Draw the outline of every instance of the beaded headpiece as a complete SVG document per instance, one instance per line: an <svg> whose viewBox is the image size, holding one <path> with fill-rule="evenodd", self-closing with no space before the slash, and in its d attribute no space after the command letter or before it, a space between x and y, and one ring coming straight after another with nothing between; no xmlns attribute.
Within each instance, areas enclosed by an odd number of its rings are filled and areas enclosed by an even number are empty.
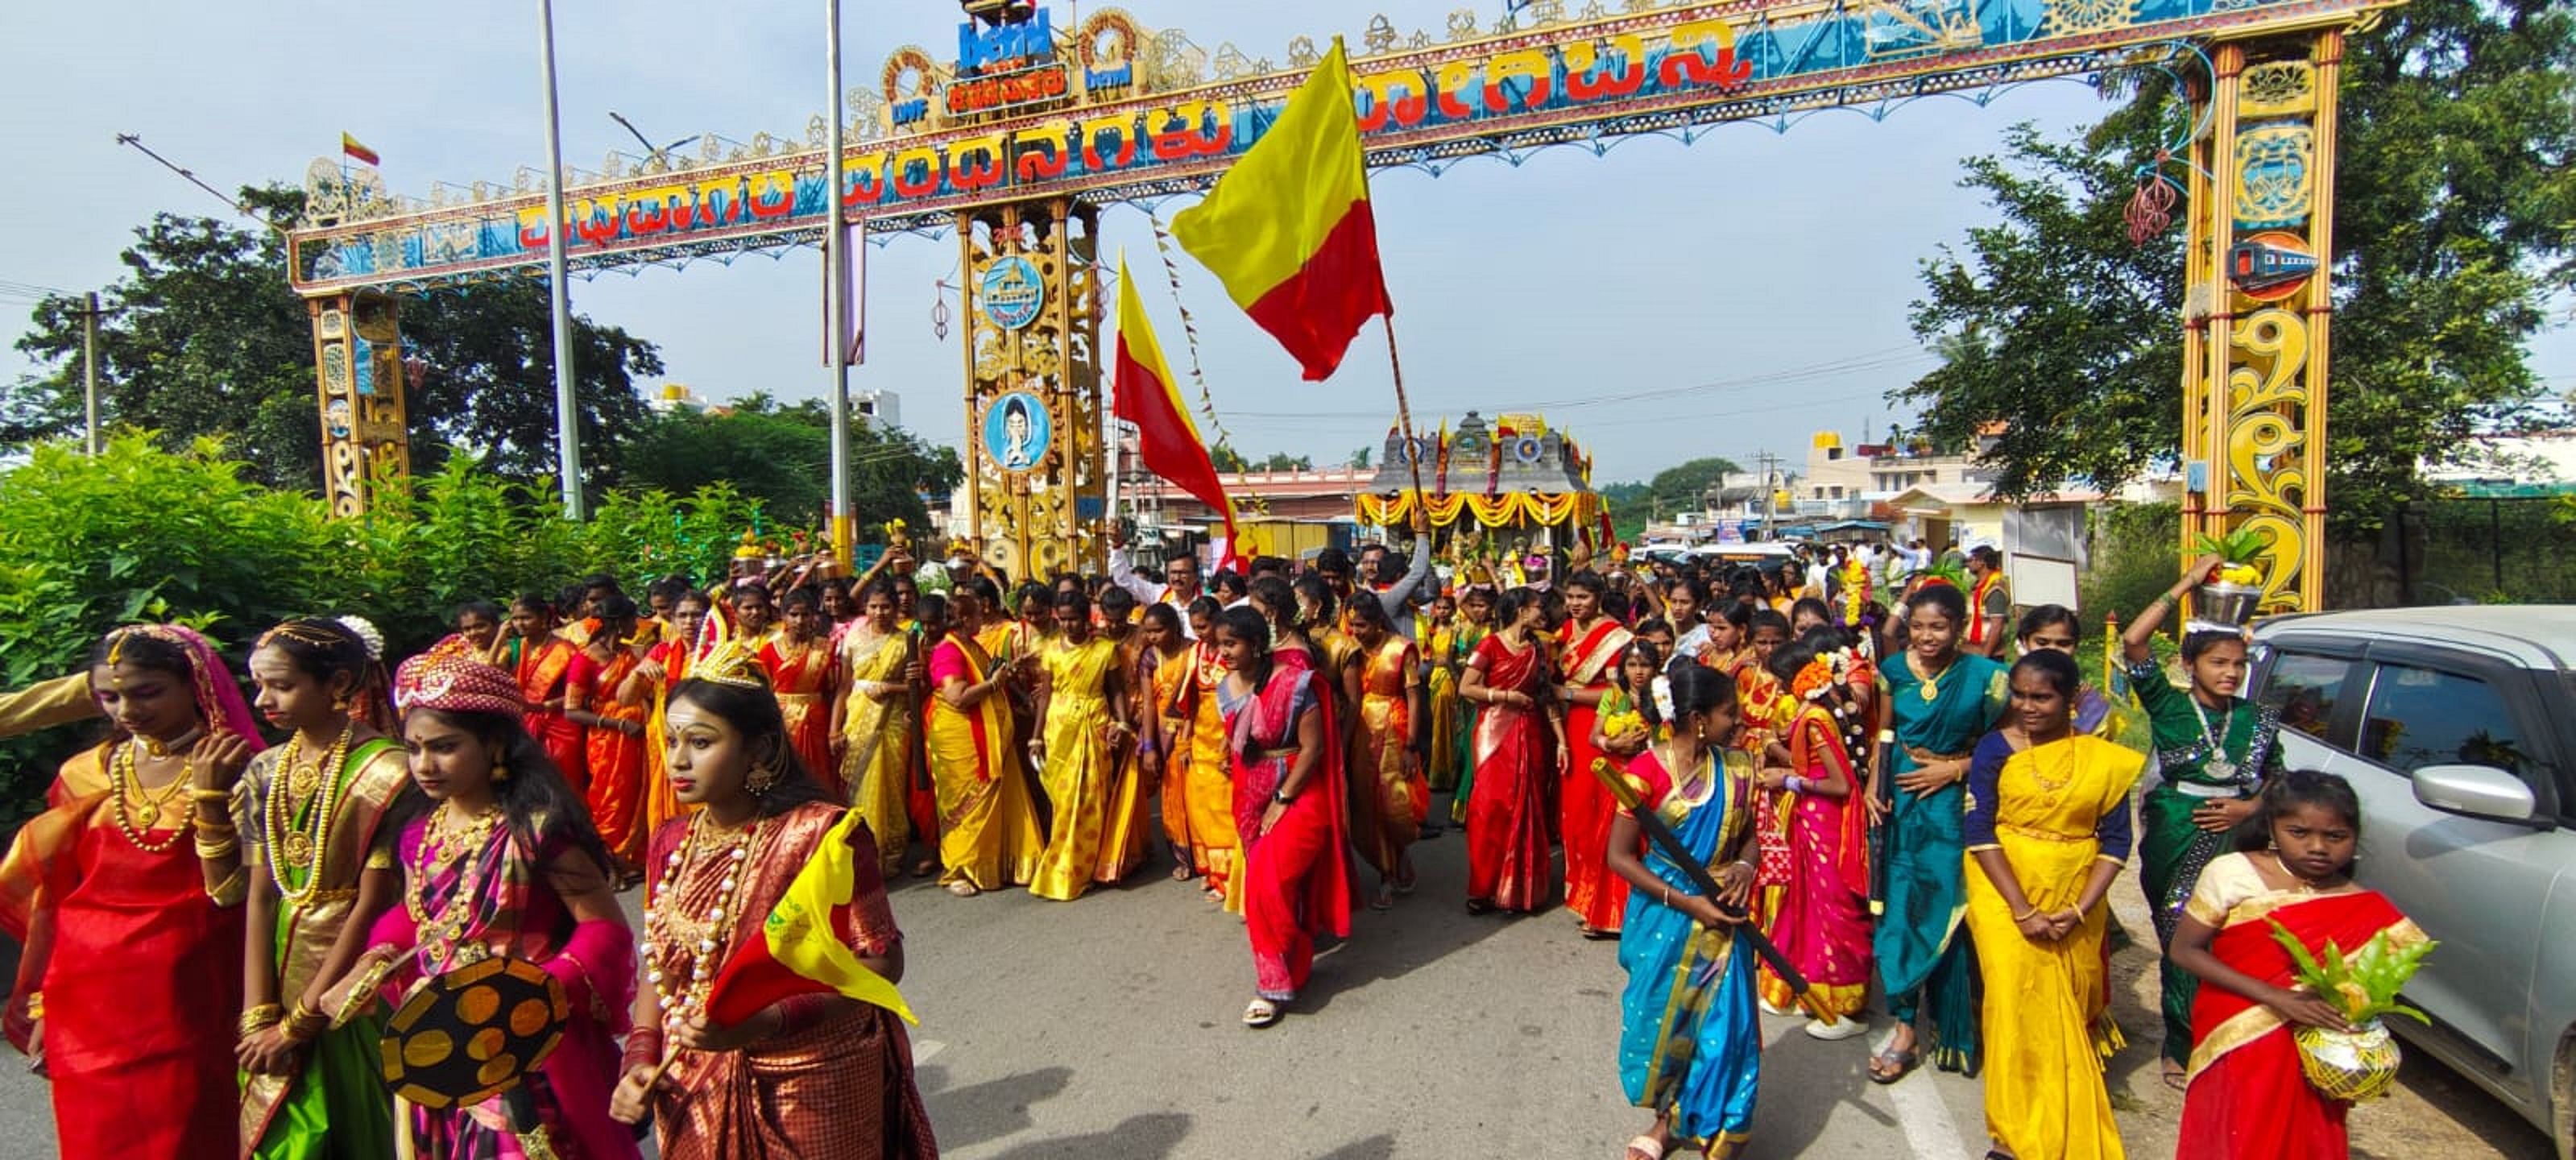
<svg viewBox="0 0 2576 1160"><path fill-rule="evenodd" d="M692 665L689 675L693 678L731 686L768 691L772 686L757 650L738 640L726 640L715 645Z"/></svg>
<svg viewBox="0 0 2576 1160"><path fill-rule="evenodd" d="M445 653L417 655L402 664L394 682L394 698L400 710L427 709L444 712L523 714L530 709L516 681L496 667L464 655Z"/></svg>

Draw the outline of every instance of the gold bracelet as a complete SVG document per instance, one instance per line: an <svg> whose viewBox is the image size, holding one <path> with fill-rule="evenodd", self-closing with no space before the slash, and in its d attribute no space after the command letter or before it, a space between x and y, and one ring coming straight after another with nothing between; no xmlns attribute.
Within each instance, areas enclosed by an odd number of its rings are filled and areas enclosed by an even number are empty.
<svg viewBox="0 0 2576 1160"><path fill-rule="evenodd" d="M240 1016L237 1026L239 1036L245 1038L259 1031L275 1025L283 1019L284 1009L277 1003L267 1003L252 1007Z"/></svg>
<svg viewBox="0 0 2576 1160"><path fill-rule="evenodd" d="M237 854L239 850L238 838L228 836L211 843L201 839L196 842L195 849L201 860L213 861Z"/></svg>
<svg viewBox="0 0 2576 1160"><path fill-rule="evenodd" d="M2035 905L2028 911L2021 914L2014 915L2012 921L2018 923L2039 915L2040 911Z"/></svg>
<svg viewBox="0 0 2576 1160"><path fill-rule="evenodd" d="M192 800L198 802L218 802L229 803L233 791L226 789L192 788L189 794Z"/></svg>

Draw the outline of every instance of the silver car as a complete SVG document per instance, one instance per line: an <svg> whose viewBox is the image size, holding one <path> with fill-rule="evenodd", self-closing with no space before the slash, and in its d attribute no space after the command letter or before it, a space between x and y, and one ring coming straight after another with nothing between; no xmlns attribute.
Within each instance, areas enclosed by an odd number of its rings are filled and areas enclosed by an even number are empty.
<svg viewBox="0 0 2576 1160"><path fill-rule="evenodd" d="M2285 764L2341 774L2357 789L2365 814L2356 874L2441 942L2403 996L2431 1016L2431 1027L2393 1018L2392 1027L2548 1132L2561 1160L2576 1160L2576 828L2576 672L2576 607L2494 606L2349 611L2274 618L2255 629L2253 686L2258 700L2282 714Z"/></svg>

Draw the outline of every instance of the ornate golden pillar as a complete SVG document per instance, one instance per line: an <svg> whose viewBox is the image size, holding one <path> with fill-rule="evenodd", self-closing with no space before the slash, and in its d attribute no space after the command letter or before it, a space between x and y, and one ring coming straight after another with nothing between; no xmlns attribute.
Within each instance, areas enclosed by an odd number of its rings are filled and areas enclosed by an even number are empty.
<svg viewBox="0 0 2576 1160"><path fill-rule="evenodd" d="M2208 128L2193 142L2188 233L2183 454L2187 473L2183 531L2186 553L2200 535L2251 527L2271 541L2263 611L2316 610L2324 604L2324 480L2335 112L2343 29L2331 28L2298 36L2211 45L2215 83L2204 110Z"/></svg>
<svg viewBox="0 0 2576 1160"><path fill-rule="evenodd" d="M323 490L335 516L354 517L367 511L375 486L398 483L409 475L409 461L404 369L400 356L397 301L383 295L361 292L307 299L313 327L321 422Z"/></svg>
<svg viewBox="0 0 2576 1160"><path fill-rule="evenodd" d="M964 281L967 532L985 559L1015 579L1042 578L1061 570L1096 570L1103 565L1106 469L1102 448L1096 209L1057 198L967 211L957 217Z"/></svg>

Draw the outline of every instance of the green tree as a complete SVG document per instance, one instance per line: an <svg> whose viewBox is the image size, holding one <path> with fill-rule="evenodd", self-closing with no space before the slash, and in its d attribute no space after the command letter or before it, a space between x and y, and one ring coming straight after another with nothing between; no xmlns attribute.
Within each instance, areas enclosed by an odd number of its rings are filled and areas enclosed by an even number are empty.
<svg viewBox="0 0 2576 1160"><path fill-rule="evenodd" d="M687 495L720 483L762 503L772 517L790 526L820 526L829 500L829 418L820 399L784 404L761 392L733 404L702 413L687 409L650 417L620 448L616 474L625 486ZM928 526L922 493L937 495L957 486L964 473L954 448L928 446L909 432L858 422L851 429L852 500L864 540L876 538L873 529L888 519L902 518L914 529Z"/></svg>
<svg viewBox="0 0 2576 1160"><path fill-rule="evenodd" d="M1742 474L1742 467L1720 456L1690 460L1659 472L1648 483L1614 483L1599 489L1610 506L1615 531L1621 538L1634 538L1655 518L1687 510L1701 510L1710 491L1723 487L1728 477Z"/></svg>
<svg viewBox="0 0 2576 1160"><path fill-rule="evenodd" d="M2425 493L2417 468L2425 455L2524 414L2542 393L2522 346L2546 321L2547 298L2570 287L2576 255L2576 12L2547 0L2421 0L2387 12L2378 28L2346 42L2332 266L2336 296L2328 450L2328 498L2339 527L2369 529L2396 503ZM2186 113L2159 78L2077 140L2050 143L2025 126L2011 133L2004 156L1970 158L1962 185L1984 191L2000 218L1923 265L1925 293L1912 312L1917 334L1941 344L1947 363L1891 397L1921 406L1923 434L1937 445L1966 445L1987 420L2010 425L1988 458L2004 494L2031 494L2076 478L2115 487L2179 448L2181 347L2173 318L2182 293L2180 226L2140 248L2128 245L2121 216L2139 161L2176 138Z"/></svg>
<svg viewBox="0 0 2576 1160"><path fill-rule="evenodd" d="M1370 468L1373 459L1374 447L1363 445L1352 452L1347 460L1348 467L1364 470Z"/></svg>
<svg viewBox="0 0 2576 1160"><path fill-rule="evenodd" d="M1217 471L1231 473L1240 473L1249 469L1243 457L1228 444L1220 442L1210 448L1211 463Z"/></svg>
<svg viewBox="0 0 2576 1160"><path fill-rule="evenodd" d="M1307 456L1291 456L1284 452L1275 452L1254 468L1258 470L1277 472L1313 470L1312 459Z"/></svg>
<svg viewBox="0 0 2576 1160"><path fill-rule="evenodd" d="M277 231L211 218L161 213L136 230L136 242L120 255L127 274L102 294L99 353L102 422L156 430L168 449L185 448L200 436L223 436L257 483L319 489L319 426L310 313L284 280L284 239ZM523 482L554 470L555 410L547 297L540 283L522 280L449 291L401 304L405 354L418 370L407 399L415 470L434 473L453 448L475 452L483 468ZM16 445L78 432L82 421L81 300L67 297L40 301L17 348L51 368L0 393L0 443ZM652 344L577 316L574 325L585 450L599 463L647 413L633 383L662 369ZM272 221L290 220L302 210L301 192L274 186L243 189L244 204ZM610 482L605 473L591 473L593 486Z"/></svg>

